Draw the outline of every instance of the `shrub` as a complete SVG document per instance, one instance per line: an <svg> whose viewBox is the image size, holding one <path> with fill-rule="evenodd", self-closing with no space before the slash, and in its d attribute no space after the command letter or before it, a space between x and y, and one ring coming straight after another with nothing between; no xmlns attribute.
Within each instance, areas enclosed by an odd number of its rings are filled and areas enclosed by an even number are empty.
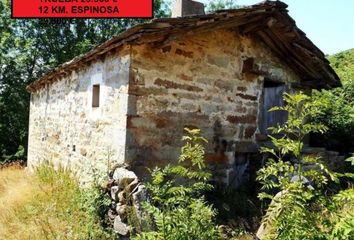
<svg viewBox="0 0 354 240"><path fill-rule="evenodd" d="M321 146L325 145L327 149L338 151L345 154L354 152L354 137L352 133L354 130L354 48L328 57L332 67L337 73L342 81L343 87L330 90L314 91L313 95L316 100L322 103L322 104L318 106L320 111L312 117L315 122L324 124L330 128L324 135L315 135L312 139L312 143Z"/></svg>
<svg viewBox="0 0 354 240"><path fill-rule="evenodd" d="M314 145L320 146L324 146L328 149L337 151L346 154L354 152L354 135L351 133L354 132L354 80L352 81L348 81L344 83L343 87L331 90L314 91L313 94L314 99L321 104L318 105L318 111L314 114L311 117L314 122L326 125L330 129L323 135L315 135L310 139Z"/></svg>
<svg viewBox="0 0 354 240"><path fill-rule="evenodd" d="M313 239L314 235L318 235L318 230L308 205L315 197L316 193L314 189L305 186L307 179L312 179L318 187L325 185L328 181L327 175L321 173L325 172L334 179L334 175L321 163L320 159L314 156L304 156L302 152L304 146L303 141L306 135L312 132L324 132L327 128L321 124L315 124L306 121L309 116L317 111L316 102L312 102L310 97L302 93L293 95L285 94L284 97L285 106L281 107L274 107L269 111L286 111L288 115L288 119L286 123L269 129L274 136L269 136L274 146L261 148L261 152L270 155L266 165L258 171L258 179L262 185L261 190L264 191L259 194L260 199L270 199L271 202L263 219L263 223L268 229L265 234L265 238L274 239ZM314 165L308 170L304 170L304 165L309 164Z"/></svg>
<svg viewBox="0 0 354 240"><path fill-rule="evenodd" d="M264 232L258 235L264 239L314 239L350 239L354 238L352 227L353 221L353 215L348 212L354 208L353 201L349 202L346 200L354 198L352 188L333 196L328 195L325 190L330 181L338 182L340 176L352 176L352 174L340 174L331 172L321 161L321 157L304 155L302 150L304 145L303 140L307 134L315 132L324 132L327 128L321 124L308 121L309 116L318 112L318 102L310 97L300 93L292 95L286 94L283 99L287 104L283 107L274 107L271 111L279 110L288 112L288 121L282 126L277 126L270 129L273 136L269 136L274 146L261 148L262 152L270 156L265 166L258 171L258 179L262 185L262 192L258 195L262 199L271 199L270 203L262 221Z"/></svg>
<svg viewBox="0 0 354 240"><path fill-rule="evenodd" d="M179 160L179 164L175 166L169 165L163 168L156 167L151 173L152 181L146 184L147 188L151 193L151 202L145 202L143 206L148 215L152 216L154 224L154 229L148 230L138 235L135 239L161 239L165 240L186 239L217 239L219 234L213 220L216 214L215 210L205 202L203 194L205 190L209 190L213 187L206 182L211 178L211 174L206 170L206 166L204 162L204 149L202 145L206 140L200 136L200 130L194 129L195 130L185 129L189 134L182 139L186 142L182 148Z"/></svg>
<svg viewBox="0 0 354 240"><path fill-rule="evenodd" d="M352 189L347 189L340 192L331 199L333 199L332 203L332 208L334 213L331 217L329 222L331 233L330 239L337 240L341 240L354 239L354 189L350 188Z"/></svg>

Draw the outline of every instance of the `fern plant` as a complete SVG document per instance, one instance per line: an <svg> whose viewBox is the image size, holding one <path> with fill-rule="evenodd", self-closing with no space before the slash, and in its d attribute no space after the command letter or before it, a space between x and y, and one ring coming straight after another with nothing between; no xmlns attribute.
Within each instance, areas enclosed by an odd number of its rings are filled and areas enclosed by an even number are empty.
<svg viewBox="0 0 354 240"><path fill-rule="evenodd" d="M207 141L200 134L200 129L190 129L186 128L187 136L182 137L185 144L181 149L181 153L178 166L169 165L163 168L156 167L151 173L152 180L145 185L151 194L151 201L143 203L143 209L154 219L154 230L146 231L135 237L135 239L155 239L159 240L194 239L218 239L218 229L213 221L216 213L212 206L207 205L204 199L203 192L212 188L208 181L212 175L207 171L204 159L204 149L203 144Z"/></svg>
<svg viewBox="0 0 354 240"><path fill-rule="evenodd" d="M341 191L332 198L331 205L332 211L330 220L328 223L331 229L330 235L330 239L337 240L341 240L354 239L354 189L352 188Z"/></svg>

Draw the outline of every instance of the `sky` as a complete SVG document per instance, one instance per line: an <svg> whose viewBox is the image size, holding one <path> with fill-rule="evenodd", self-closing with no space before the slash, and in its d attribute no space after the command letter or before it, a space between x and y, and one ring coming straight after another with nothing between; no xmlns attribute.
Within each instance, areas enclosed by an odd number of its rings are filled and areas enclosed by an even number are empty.
<svg viewBox="0 0 354 240"><path fill-rule="evenodd" d="M354 0L281 0L288 5L289 15L295 20L298 27L305 32L308 38L313 41L315 45L321 49L326 54L332 54L349 49L354 48ZM261 0L236 0L237 5L252 5L261 2ZM206 3L211 0L198 0L201 2Z"/></svg>

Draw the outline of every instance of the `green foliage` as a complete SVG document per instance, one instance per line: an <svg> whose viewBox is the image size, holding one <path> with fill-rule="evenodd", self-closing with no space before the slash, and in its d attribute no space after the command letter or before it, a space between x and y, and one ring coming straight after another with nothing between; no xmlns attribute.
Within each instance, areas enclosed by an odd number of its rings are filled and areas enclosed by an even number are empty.
<svg viewBox="0 0 354 240"><path fill-rule="evenodd" d="M300 93L291 95L286 93L284 95L285 106L272 108L270 111L283 111L287 112L288 118L284 125L279 125L268 129L275 136L269 136L273 145L272 147L262 147L260 152L266 153L272 157L268 160L265 167L259 170L257 179L262 183L262 190L267 191L275 189L286 190L292 185L291 176L298 175L298 181L303 182L302 177L310 178L319 186L325 185L328 181L327 176L334 180L336 176L330 172L324 165L317 156L303 155L303 139L309 134L315 132L325 132L327 128L322 124L318 124L307 121L307 119L318 111L318 102L313 100L308 96L300 92ZM314 165L308 171L304 171L303 165ZM268 197L268 194L262 193L260 198ZM323 177L322 173L327 173L326 177Z"/></svg>
<svg viewBox="0 0 354 240"><path fill-rule="evenodd" d="M348 158L347 160L346 158L346 161L351 163L352 166L354 166L354 154L353 156Z"/></svg>
<svg viewBox="0 0 354 240"><path fill-rule="evenodd" d="M91 215L95 216L95 220L104 228L104 231L109 232L112 236L111 231L111 225L108 218L107 214L112 202L108 195L106 194L100 186L95 185L88 188L84 189L81 190L82 194L80 200L81 205L82 203L82 208Z"/></svg>
<svg viewBox="0 0 354 240"><path fill-rule="evenodd" d="M330 232L330 238L328 239L341 240L354 239L354 189L350 188L342 191L335 195L332 199L333 199L331 208L332 212L329 223L331 231Z"/></svg>
<svg viewBox="0 0 354 240"><path fill-rule="evenodd" d="M62 168L54 169L52 165L44 164L36 170L36 174L38 177L40 182L44 185L50 184L52 186L49 201L55 201L56 206L58 207L57 216L63 215L62 221L68 221L69 224L77 224L80 229L80 238L85 239L108 239L115 236L109 227L107 218L107 212L111 203L110 199L103 192L101 188L95 185L85 188L81 188L70 172ZM62 209L73 215L70 217L66 216L66 213L61 213Z"/></svg>
<svg viewBox="0 0 354 240"><path fill-rule="evenodd" d="M27 127L23 127L28 125L28 110L29 97L25 90L25 87L28 81L23 79L29 77L31 69L28 66L24 67L24 62L28 61L28 56L23 48L25 47L23 41L14 37L16 33L16 22L10 18L10 5L9 1L0 1L0 161L22 158L25 154L24 148L26 147L27 137Z"/></svg>
<svg viewBox="0 0 354 240"><path fill-rule="evenodd" d="M336 72L342 81L343 85L350 81L353 82L354 80L354 49L351 49L329 56L328 59L330 62L332 67Z"/></svg>
<svg viewBox="0 0 354 240"><path fill-rule="evenodd" d="M239 8L239 4L238 6L235 0L212 0L207 4L206 9L207 12L214 12L218 10L229 9L235 9Z"/></svg>
<svg viewBox="0 0 354 240"><path fill-rule="evenodd" d="M321 123L328 126L329 130L324 136L316 136L318 146L319 145L324 144L326 148L346 153L354 152L354 137L352 133L354 130L354 81L349 81L344 83L343 87L331 90L314 91L313 96L316 101L321 102L318 106L318 112L312 116L312 120L317 123Z"/></svg>
<svg viewBox="0 0 354 240"><path fill-rule="evenodd" d="M354 136L352 133L354 130L354 48L328 57L329 60L332 66L339 76L343 85L342 87L330 90L314 91L313 95L316 101L321 102L318 113L314 114L312 118L314 122L325 124L330 129L325 135L316 135L312 138L314 139L313 144L320 146L324 144L327 149L338 151L346 154L354 152Z"/></svg>
<svg viewBox="0 0 354 240"><path fill-rule="evenodd" d="M325 195L325 189L330 181L339 182L338 177L343 175L331 172L321 161L320 157L303 155L303 140L306 135L315 132L325 132L326 126L308 121L309 117L318 112L319 102L301 93L292 95L284 94L285 107L275 107L270 111L279 110L288 112L288 120L284 125L271 128L273 136L269 136L274 146L270 147L263 147L261 151L270 156L264 167L259 170L257 178L262 185L259 197L263 199L271 199L270 203L263 218L262 222L266 229L264 239L350 239L354 237L352 229L353 217L344 208L353 208L353 190L349 189L332 197ZM314 186L307 186L310 182Z"/></svg>
<svg viewBox="0 0 354 240"><path fill-rule="evenodd" d="M165 240L186 239L218 239L218 232L213 220L216 214L212 207L206 204L203 194L205 190L209 190L213 187L207 183L211 175L206 169L204 161L204 149L202 143L207 141L200 136L200 130L196 129L185 129L189 134L182 139L186 142L181 150L181 154L179 160L179 164L175 166L169 165L163 168L156 167L151 173L152 181L146 184L151 194L151 200L144 203L144 210L153 218L156 230L146 231L138 235L135 239L161 239Z"/></svg>

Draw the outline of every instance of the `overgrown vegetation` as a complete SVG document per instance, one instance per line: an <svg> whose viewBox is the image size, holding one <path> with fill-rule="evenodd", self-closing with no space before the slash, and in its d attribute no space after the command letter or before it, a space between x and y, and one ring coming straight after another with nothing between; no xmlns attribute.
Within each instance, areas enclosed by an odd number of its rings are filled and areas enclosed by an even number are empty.
<svg viewBox="0 0 354 240"><path fill-rule="evenodd" d="M345 240L354 238L354 188L346 180L354 175L335 173L328 169L320 157L303 153L304 137L313 132L324 132L328 129L322 124L308 121L311 116L319 112L318 101L307 95L301 93L293 95L288 94L284 96L285 106L272 108L272 111L287 111L288 119L285 124L271 128L272 147L262 147L262 153L269 156L264 167L259 170L257 179L262 186L259 196L268 206L263 218L263 231L259 232L260 239L313 240ZM105 220L110 201L98 187L82 189L68 171L54 168L48 165L42 165L33 175L26 173L20 168L8 168L0 170L0 235L8 239L28 239L34 235L39 239L113 239L117 238L110 228L109 222ZM245 233L246 227L239 222L231 228L216 220L217 214L226 214L218 211L206 200L206 191L215 192L209 182L211 175L204 161L204 150L203 143L207 141L200 135L200 129L186 129L188 135L183 138L186 144L182 147L178 164L164 167L157 167L151 171L151 181L145 184L151 197L143 205L144 212L142 221L137 218L128 220L139 233L132 239L159 239L163 240L186 239L252 239L252 235ZM220 205L228 211L230 207L226 202L240 203L245 196L226 193ZM346 187L339 191L331 185L339 183ZM354 157L347 159L354 165ZM231 201L226 201L226 196L232 197ZM108 162L111 157L110 152L107 156ZM136 216L135 212L128 216ZM245 207L251 207L248 202Z"/></svg>
<svg viewBox="0 0 354 240"><path fill-rule="evenodd" d="M52 166L44 165L36 170L35 174L30 174L26 172L21 168L12 167L6 168L0 170L0 235L2 239L20 240L27 239L114 239L114 235L109 228L103 228L99 216L99 211L103 211L107 202L97 188L89 188L83 189L79 188L78 182L74 180L69 172L63 169L59 169L55 170Z"/></svg>
<svg viewBox="0 0 354 240"><path fill-rule="evenodd" d="M216 217L216 223L220 225L227 225L228 230L223 227L227 232L231 231L235 232L234 236L244 236L248 235L252 240L252 233L256 232L258 228L262 212L261 211L261 206L255 190L257 187L256 183L253 183L253 179L245 185L235 189L231 186L225 187L217 187L206 194L207 201L213 204L218 213Z"/></svg>
<svg viewBox="0 0 354 240"><path fill-rule="evenodd" d="M321 103L318 107L320 111L312 116L313 122L325 124L329 129L325 134L321 135L315 134L312 139L312 144L319 146L324 146L328 149L338 151L343 154L349 154L354 152L354 135L352 134L354 131L354 48L334 55L329 57L332 66L341 79L343 86L339 88L330 90L314 91L313 95L315 100Z"/></svg>
<svg viewBox="0 0 354 240"><path fill-rule="evenodd" d="M134 239L161 239L165 240L186 239L217 239L219 235L217 227L214 223L214 218L216 214L215 210L204 201L204 192L213 188L207 182L210 178L212 174L207 171L204 159L204 150L202 143L207 141L200 135L200 130L196 129L185 129L189 134L182 139L187 143L182 147L178 165L168 165L163 168L156 167L151 173L152 181L146 184L151 196L151 201L144 203L144 209L153 220L153 225L151 229L141 233Z"/></svg>
<svg viewBox="0 0 354 240"><path fill-rule="evenodd" d="M342 81L343 85L351 81L354 81L354 49L350 49L330 56L328 58L329 62L330 60L331 65L338 75Z"/></svg>
<svg viewBox="0 0 354 240"><path fill-rule="evenodd" d="M310 133L317 132L323 132L327 129L323 124L308 122L309 117L319 111L317 106L319 102L306 95L300 93L293 95L284 95L285 106L272 108L271 111L287 111L288 119L284 125L275 127L270 129L273 136L270 136L273 147L262 147L262 152L269 155L266 165L258 171L258 179L262 185L262 192L258 195L262 199L269 199L270 203L263 219L263 230L258 234L264 239L349 239L354 239L354 216L352 212L354 205L354 191L352 187L333 195L328 189L328 184L332 182L339 183L339 177L352 176L352 174L339 174L330 171L321 160L319 156L303 155L304 137Z"/></svg>

